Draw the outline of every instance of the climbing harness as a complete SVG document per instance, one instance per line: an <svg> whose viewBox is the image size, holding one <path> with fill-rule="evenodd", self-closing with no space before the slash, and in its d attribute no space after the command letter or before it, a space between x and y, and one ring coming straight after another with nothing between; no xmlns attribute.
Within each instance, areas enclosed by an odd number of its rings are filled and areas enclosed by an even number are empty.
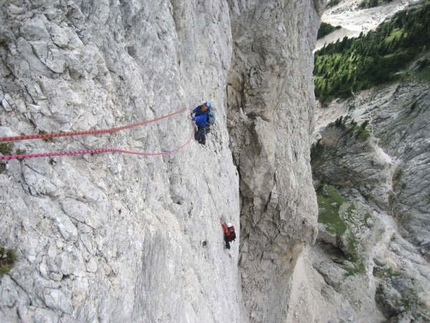
<svg viewBox="0 0 430 323"><path fill-rule="evenodd" d="M192 141L194 131L192 131L190 138L183 144L177 148L172 150L159 152L138 152L115 148L106 148L72 151L28 154L8 155L0 156L0 160L22 159L29 158L49 157L60 156L81 155L90 153L92 154L99 153L114 152L146 156L155 156L166 155L174 153L185 147L187 145ZM96 130L91 130L72 132L45 134L26 135L18 136L1 137L0 142L7 142L37 139L48 139L58 137L67 137L85 135L107 133L112 133L140 126L168 118L187 110L184 108L172 113L153 119L144 121L137 123L115 128Z"/></svg>

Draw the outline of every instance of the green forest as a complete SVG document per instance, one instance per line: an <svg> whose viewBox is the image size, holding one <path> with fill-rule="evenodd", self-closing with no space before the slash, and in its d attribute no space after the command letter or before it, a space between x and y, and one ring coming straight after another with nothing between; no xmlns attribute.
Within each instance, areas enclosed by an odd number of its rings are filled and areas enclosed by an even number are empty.
<svg viewBox="0 0 430 323"><path fill-rule="evenodd" d="M346 98L361 90L367 89L380 84L397 80L401 77L402 73L412 62L430 51L430 1L426 1L424 5L400 12L374 30L365 35L361 34L358 38L344 38L315 52L315 64L314 71L315 93L318 100L323 103L335 98ZM421 60L420 68L429 68L429 59Z"/></svg>
<svg viewBox="0 0 430 323"><path fill-rule="evenodd" d="M359 7L362 8L370 8L378 6L384 3L392 2L394 0L364 0L360 3Z"/></svg>
<svg viewBox="0 0 430 323"><path fill-rule="evenodd" d="M339 26L333 26L322 21L320 27L318 31L317 38L318 39L322 38L327 35L334 31L334 30L342 28Z"/></svg>

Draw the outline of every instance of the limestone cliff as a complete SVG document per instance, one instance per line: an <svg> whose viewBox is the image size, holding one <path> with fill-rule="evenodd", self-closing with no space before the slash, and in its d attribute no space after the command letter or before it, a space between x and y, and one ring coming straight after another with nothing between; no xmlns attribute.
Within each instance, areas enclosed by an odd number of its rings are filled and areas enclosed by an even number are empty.
<svg viewBox="0 0 430 323"><path fill-rule="evenodd" d="M240 1L195 1L163 0L155 1L1 0L0 5L0 136L77 131L114 128L160 117L185 107L190 109L206 100L211 101L217 112L217 123L204 147L193 141L177 153L148 157L116 153L37 158L2 162L0 177L1 197L0 244L17 252L18 260L13 269L1 278L0 322L278 322L295 319L288 305L294 293L293 271L302 248L316 239L316 203L309 162L309 135L313 113L312 54L324 0ZM150 153L173 150L188 142L193 131L187 112L142 127L106 134L23 141L2 145L2 154L17 154L111 148ZM221 217L237 225L238 237L231 250L225 250L219 221Z"/></svg>
<svg viewBox="0 0 430 323"><path fill-rule="evenodd" d="M311 162L319 208L319 232L315 246L310 247L307 259L304 252L297 265L306 273L307 281L299 284L296 290L306 286L306 291L302 291L303 298L313 295L313 305L324 309L318 319L329 322L430 322L430 284L428 226L429 222L428 201L429 188L428 163L428 142L430 135L428 130L429 104L428 54L424 50L417 59L401 72L402 82L379 86L372 89L353 94L353 98L333 100L328 106L316 109L316 130ZM391 1L370 10L359 9L357 0L345 0L324 13L322 20L342 25L340 33L334 33L321 42L357 33L368 29L374 22L381 21L396 11L408 6L420 6L424 1ZM300 297L295 306L299 319L310 314L300 310Z"/></svg>
<svg viewBox="0 0 430 323"><path fill-rule="evenodd" d="M430 317L430 297L428 291L430 285L428 224L429 220L428 206L429 182L428 171L428 139L430 135L427 123L429 119L430 88L428 83L415 80L364 91L354 98L333 103L326 109L319 110L318 119L321 136L313 149L312 160L320 209L319 219L320 231L316 245L312 250L310 258L315 269L325 280L327 293L326 302L331 305L338 303L338 317L350 318L354 321L383 322L428 322ZM327 124L334 117L334 122Z"/></svg>
<svg viewBox="0 0 430 323"><path fill-rule="evenodd" d="M233 58L228 80L228 124L230 131L233 156L240 174L241 212L241 237L240 263L245 303L253 322L281 322L287 317L292 273L297 259L304 245L315 242L316 234L316 205L309 175L309 133L311 128L313 113L312 61L313 37L317 31L318 12L313 8L314 3L286 1L277 4L270 2L235 7L232 11Z"/></svg>

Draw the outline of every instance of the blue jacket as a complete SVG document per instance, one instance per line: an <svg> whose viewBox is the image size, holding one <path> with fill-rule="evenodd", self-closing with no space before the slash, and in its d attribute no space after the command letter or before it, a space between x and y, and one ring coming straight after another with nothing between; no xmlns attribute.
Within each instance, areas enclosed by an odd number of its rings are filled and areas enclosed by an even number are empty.
<svg viewBox="0 0 430 323"><path fill-rule="evenodd" d="M208 118L208 111L204 112L201 111L201 106L197 106L193 111L194 114L195 112L195 116L191 119L196 122L196 123L199 128L206 127Z"/></svg>

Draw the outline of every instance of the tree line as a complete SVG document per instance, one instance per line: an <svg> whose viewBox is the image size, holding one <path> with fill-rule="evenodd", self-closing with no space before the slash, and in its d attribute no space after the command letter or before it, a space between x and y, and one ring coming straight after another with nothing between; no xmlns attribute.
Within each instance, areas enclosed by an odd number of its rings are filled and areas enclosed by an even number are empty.
<svg viewBox="0 0 430 323"><path fill-rule="evenodd" d="M392 0L364 0L360 3L359 8L371 8L376 7L384 3L388 3L394 1Z"/></svg>
<svg viewBox="0 0 430 323"><path fill-rule="evenodd" d="M339 29L342 27L340 26L333 26L327 23L323 22L321 22L320 28L319 28L317 36L317 39L320 39L333 32L334 30Z"/></svg>
<svg viewBox="0 0 430 323"><path fill-rule="evenodd" d="M430 2L426 1L423 6L399 12L391 19L381 24L375 31L371 31L365 36L362 32L358 38L349 38L345 37L335 43L330 44L315 52L314 61L314 70L315 96L323 103L331 99L339 97L349 97L354 93L380 84L396 80L400 77L400 71L404 69L415 59L424 52L428 52L430 44Z"/></svg>

